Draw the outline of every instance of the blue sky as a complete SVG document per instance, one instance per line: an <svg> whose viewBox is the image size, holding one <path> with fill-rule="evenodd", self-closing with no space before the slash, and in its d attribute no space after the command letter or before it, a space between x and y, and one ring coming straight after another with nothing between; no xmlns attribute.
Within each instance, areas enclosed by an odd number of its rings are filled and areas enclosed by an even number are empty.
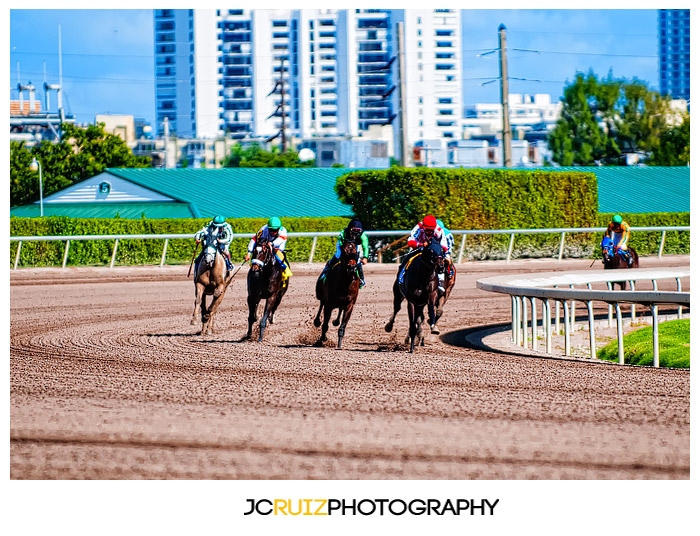
<svg viewBox="0 0 700 536"><path fill-rule="evenodd" d="M498 48L498 27L502 22L507 28L508 63L511 93L549 93L555 101L560 97L567 82L572 81L576 73L592 71L603 77L611 71L616 78L639 78L658 91L657 11L652 9L634 10L557 10L549 9L527 10L463 10L465 104L499 101L499 84L495 81L498 76L498 53L479 55ZM44 64L49 83L58 83L58 26L61 25L62 66L66 106L79 122L93 122L97 113L129 114L154 122L154 79L152 10L34 10L10 10L10 52L9 79L12 98L17 98L17 63L22 83L30 81L39 89L44 82ZM43 88L37 94L43 101Z"/></svg>

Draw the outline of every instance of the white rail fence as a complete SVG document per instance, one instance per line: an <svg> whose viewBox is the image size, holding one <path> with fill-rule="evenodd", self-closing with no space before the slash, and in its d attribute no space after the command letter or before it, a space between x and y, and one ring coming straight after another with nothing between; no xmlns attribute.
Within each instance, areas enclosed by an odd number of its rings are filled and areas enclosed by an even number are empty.
<svg viewBox="0 0 700 536"><path fill-rule="evenodd" d="M66 241L63 258L62 267L66 267L71 242L86 240L115 240L111 258L110 269L114 266L120 240L135 239L143 239L164 240L164 245L160 265L164 265L168 246L169 240L178 239L192 239L194 235L190 233L184 234L147 234L73 235L43 236L10 236L10 242L18 242L13 269L17 269L23 242L40 241ZM529 234L560 234L560 239L558 259L562 261L566 235L573 233L589 233L605 231L606 227L592 227L590 228L564 228L530 229L467 230L455 230L451 233L456 236L462 236L456 263L462 263L464 254L466 239L467 235L509 235L510 239L506 261L510 263L516 235ZM658 257L662 257L667 231L690 231L690 226L660 226L658 227L632 227L630 231L661 231L658 253ZM288 238L313 238L309 259L309 263L313 262L318 237L334 237L339 234L335 232L288 232ZM411 230L398 230L396 231L366 231L367 236L380 237L403 236L409 234ZM250 238L252 233L234 233L232 238Z"/></svg>
<svg viewBox="0 0 700 536"><path fill-rule="evenodd" d="M612 311L614 307L617 321L618 362L624 365L623 320L620 304L625 303L631 304L631 322L635 321L635 306L640 304L651 308L653 332L653 366L659 367L658 324L658 305L677 304L677 318L682 318L683 307L690 308L690 292L682 292L681 279L690 277L690 269L664 269L648 269L562 272L496 276L477 281L477 288L493 292L509 294L511 298L512 313L511 324L511 339L514 345L528 348L528 328L531 335L532 350L538 351L538 335L537 300L542 302L542 330L545 341L545 352L551 355L553 334L560 334L560 306L564 309L564 355L571 356L570 337L575 325L575 302L584 302L587 308L590 352L591 358L596 358L595 323L593 303L597 301L608 303L608 326L612 328ZM658 291L658 280L675 279L677 291ZM612 282L629 281L631 291L610 291ZM649 291L635 290L635 282L641 280L651 281L653 290ZM605 283L608 290L596 290L591 287L595 283ZM552 301L557 306L554 315L554 325L552 325ZM528 321L528 301L531 309L530 323ZM575 285L586 285L586 289L576 289Z"/></svg>

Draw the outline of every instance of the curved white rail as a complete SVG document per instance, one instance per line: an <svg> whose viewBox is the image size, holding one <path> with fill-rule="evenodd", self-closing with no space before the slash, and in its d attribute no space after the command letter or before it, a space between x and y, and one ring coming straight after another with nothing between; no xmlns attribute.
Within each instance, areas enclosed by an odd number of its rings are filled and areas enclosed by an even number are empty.
<svg viewBox="0 0 700 536"><path fill-rule="evenodd" d="M551 353L552 340L550 299L556 303L555 331L559 333L559 306L563 303L564 313L564 329L565 355L570 356L570 333L573 328L575 317L575 302L579 301L587 304L589 326L591 357L596 357L593 306L594 301L606 302L609 306L608 323L612 325L612 307L616 309L619 363L624 364L624 351L622 337L622 316L619 303L631 303L633 320L635 312L635 303L647 306L652 310L654 366L659 367L658 342L658 304L678 304L678 318L682 316L682 306L690 307L690 292L681 292L681 278L690 277L690 268L670 268L664 269L607 270L543 273L526 275L514 274L491 277L477 281L477 288L511 295L512 313L512 339L515 344L527 347L528 309L527 301L531 302L532 316L531 328L533 350L537 350L537 315L536 298L543 302L543 315L542 322L545 336L546 352ZM674 292L656 290L659 279L676 279L678 291ZM612 283L621 280L628 281L632 291L610 291ZM635 291L635 282L640 280L651 280L653 291ZM591 288L592 283L607 283L608 290L595 290ZM576 289L574 285L586 285L587 289Z"/></svg>

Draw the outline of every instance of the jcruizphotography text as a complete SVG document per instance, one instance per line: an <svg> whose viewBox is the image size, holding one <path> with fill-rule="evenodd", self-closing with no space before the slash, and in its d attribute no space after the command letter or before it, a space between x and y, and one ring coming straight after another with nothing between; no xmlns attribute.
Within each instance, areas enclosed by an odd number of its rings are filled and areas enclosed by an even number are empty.
<svg viewBox="0 0 700 536"><path fill-rule="evenodd" d="M287 515L292 516L305 515L388 515L493 515L499 499L492 501L485 499L415 499L411 500L393 499L354 499L350 500L340 499L245 499L248 504L244 515Z"/></svg>

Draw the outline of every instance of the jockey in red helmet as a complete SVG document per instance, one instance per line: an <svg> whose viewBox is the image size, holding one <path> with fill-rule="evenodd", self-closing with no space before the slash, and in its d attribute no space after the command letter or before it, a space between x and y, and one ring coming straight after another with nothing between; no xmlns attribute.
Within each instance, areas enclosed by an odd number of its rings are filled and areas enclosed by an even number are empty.
<svg viewBox="0 0 700 536"><path fill-rule="evenodd" d="M449 246L444 229L438 225L436 217L430 214L425 216L421 223L417 224L412 230L408 239L408 245L414 250L427 246L433 238L439 242L445 254L449 251ZM438 289L441 293L445 293L444 284L444 273L438 273L439 285Z"/></svg>

